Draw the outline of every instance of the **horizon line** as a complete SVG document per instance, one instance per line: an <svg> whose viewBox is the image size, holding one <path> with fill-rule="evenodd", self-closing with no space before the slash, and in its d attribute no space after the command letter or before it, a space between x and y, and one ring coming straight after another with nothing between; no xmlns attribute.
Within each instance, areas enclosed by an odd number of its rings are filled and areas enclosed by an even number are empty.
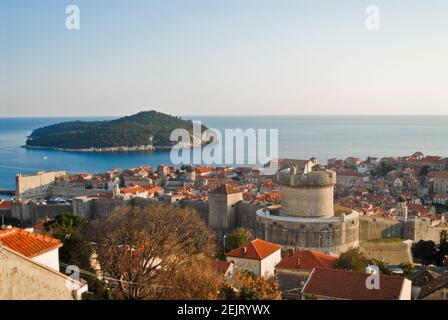
<svg viewBox="0 0 448 320"><path fill-rule="evenodd" d="M444 114L257 114L259 115L247 114L234 115L230 114L207 114L203 115L195 114L189 114L179 115L158 111L158 112L167 114L172 116L187 117L278 117L292 116L309 117L398 117L402 116L407 117L414 117L419 116L423 117L442 116L448 116L448 113ZM14 116L0 116L0 119L5 119L36 118L40 119L45 118L72 118L76 117L81 118L103 118L120 117L129 116L129 114L124 114L120 115L44 115L40 116L32 115L22 116L24 115ZM140 111L135 114L143 111Z"/></svg>

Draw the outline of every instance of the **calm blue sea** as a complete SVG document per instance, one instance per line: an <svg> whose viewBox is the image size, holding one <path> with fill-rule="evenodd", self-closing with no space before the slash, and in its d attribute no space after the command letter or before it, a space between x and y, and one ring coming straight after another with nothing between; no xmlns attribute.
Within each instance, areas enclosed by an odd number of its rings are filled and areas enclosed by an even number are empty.
<svg viewBox="0 0 448 320"><path fill-rule="evenodd" d="M247 128L279 129L279 152L281 157L304 158L317 157L324 164L328 158L354 156L358 157L408 155L415 151L420 150L427 154L448 156L448 116L277 116L249 116L239 117L217 116L210 117L200 116L188 116L184 119L199 120L209 127L222 130L226 129ZM13 189L16 173L30 173L40 170L65 170L72 173L81 172L102 172L114 168L126 168L144 165L170 164L169 152L110 154L97 154L75 153L45 150L28 150L21 147L33 129L51 124L75 119L88 120L111 119L104 117L100 118L0 118L0 188Z"/></svg>

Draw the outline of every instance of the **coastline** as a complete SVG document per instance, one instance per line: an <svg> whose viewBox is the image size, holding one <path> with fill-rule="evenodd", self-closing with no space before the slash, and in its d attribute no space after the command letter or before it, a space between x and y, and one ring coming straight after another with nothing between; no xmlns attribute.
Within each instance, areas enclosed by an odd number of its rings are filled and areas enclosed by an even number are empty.
<svg viewBox="0 0 448 320"><path fill-rule="evenodd" d="M134 152L151 152L159 150L166 150L172 147L168 146L161 146L159 147L151 145L145 145L129 147L127 146L112 147L98 148L93 147L89 148L77 149L64 148L54 147L47 147L37 146L23 145L22 148L40 150L51 150L69 152L93 153L111 153Z"/></svg>
<svg viewBox="0 0 448 320"><path fill-rule="evenodd" d="M193 143L175 143L177 144L166 146L142 145L129 147L129 146L110 147L98 148L94 147L77 149L67 148L51 147L33 146L25 144L20 147L27 149L42 150L51 150L67 152L80 153L120 153L143 152L147 152L162 151L171 150L172 148L189 149L193 148ZM217 143L215 142L209 142L201 141L201 146L206 145L210 143Z"/></svg>

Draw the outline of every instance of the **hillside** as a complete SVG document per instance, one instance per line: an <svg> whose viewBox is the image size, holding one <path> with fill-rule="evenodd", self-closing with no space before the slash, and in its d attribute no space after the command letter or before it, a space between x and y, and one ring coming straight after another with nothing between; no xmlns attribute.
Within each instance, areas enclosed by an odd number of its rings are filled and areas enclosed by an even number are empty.
<svg viewBox="0 0 448 320"><path fill-rule="evenodd" d="M109 121L73 121L60 123L36 129L32 133L27 139L25 147L34 148L44 148L69 150L102 149L110 149L109 152L122 147L135 147L146 146L145 150L149 150L149 146L159 147L163 148L172 146L170 139L170 135L173 129L182 128L192 132L192 122L170 115L154 111L146 111L136 114Z"/></svg>

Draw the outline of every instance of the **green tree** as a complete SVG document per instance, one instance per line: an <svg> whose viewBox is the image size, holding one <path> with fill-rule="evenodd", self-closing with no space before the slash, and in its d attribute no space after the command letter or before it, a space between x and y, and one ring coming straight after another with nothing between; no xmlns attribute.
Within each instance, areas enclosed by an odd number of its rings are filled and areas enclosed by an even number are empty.
<svg viewBox="0 0 448 320"><path fill-rule="evenodd" d="M420 170L418 175L421 177L423 177L427 176L430 171L430 167L428 166L423 166Z"/></svg>
<svg viewBox="0 0 448 320"><path fill-rule="evenodd" d="M429 240L429 241L420 240L420 241L416 243L413 249L413 253L414 257L421 260L423 265L433 264L437 257L436 256L437 250L434 242Z"/></svg>
<svg viewBox="0 0 448 320"><path fill-rule="evenodd" d="M390 275L393 273L387 268L386 264L382 261L380 261L373 259L374 260L369 260L368 263L370 265L376 265L378 267L381 274Z"/></svg>
<svg viewBox="0 0 448 320"><path fill-rule="evenodd" d="M85 233L87 221L81 217L67 213L63 213L55 217L55 219L45 224L44 227L49 235L60 240L63 245L59 251L59 255L61 262L68 264L78 265L81 268L88 268L89 264L88 260L90 255L90 251L89 243L86 238Z"/></svg>
<svg viewBox="0 0 448 320"><path fill-rule="evenodd" d="M342 253L336 262L336 268L341 269L350 270L360 272L364 272L366 267L369 263L369 261L363 252L358 248L354 248Z"/></svg>
<svg viewBox="0 0 448 320"><path fill-rule="evenodd" d="M254 237L252 233L248 230L243 228L238 228L231 232L226 238L226 250L230 251L243 245L248 243L254 239Z"/></svg>
<svg viewBox="0 0 448 320"><path fill-rule="evenodd" d="M403 263L399 266L403 271L403 276L408 277L415 271L413 264L409 262L405 262L407 263Z"/></svg>
<svg viewBox="0 0 448 320"><path fill-rule="evenodd" d="M394 168L394 167L385 162L381 162L373 171L375 176L385 177L387 174L389 172L395 169Z"/></svg>

